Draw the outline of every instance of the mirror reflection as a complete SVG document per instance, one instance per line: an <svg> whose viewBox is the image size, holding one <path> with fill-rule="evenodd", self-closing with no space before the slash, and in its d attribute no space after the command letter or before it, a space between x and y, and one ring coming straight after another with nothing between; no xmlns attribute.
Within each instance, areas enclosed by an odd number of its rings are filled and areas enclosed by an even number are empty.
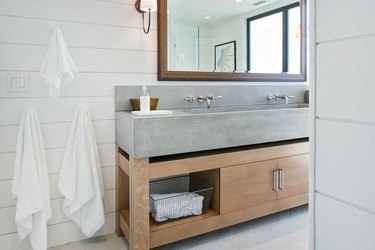
<svg viewBox="0 0 375 250"><path fill-rule="evenodd" d="M300 2L295 0L182 0L167 0L167 71L217 72L283 73L301 74L301 19Z"/></svg>

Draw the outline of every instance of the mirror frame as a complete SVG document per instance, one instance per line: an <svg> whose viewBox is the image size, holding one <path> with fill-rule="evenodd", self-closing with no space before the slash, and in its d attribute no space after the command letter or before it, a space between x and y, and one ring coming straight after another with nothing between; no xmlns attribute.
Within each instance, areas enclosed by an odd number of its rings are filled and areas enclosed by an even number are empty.
<svg viewBox="0 0 375 250"><path fill-rule="evenodd" d="M167 0L158 0L158 81L253 81L273 82L277 81L281 82L300 81L306 81L306 13L306 0L300 0L301 16L301 74L275 73L252 73L238 72L234 73L228 72L205 72L183 71L168 71L167 64L168 57L167 40Z"/></svg>

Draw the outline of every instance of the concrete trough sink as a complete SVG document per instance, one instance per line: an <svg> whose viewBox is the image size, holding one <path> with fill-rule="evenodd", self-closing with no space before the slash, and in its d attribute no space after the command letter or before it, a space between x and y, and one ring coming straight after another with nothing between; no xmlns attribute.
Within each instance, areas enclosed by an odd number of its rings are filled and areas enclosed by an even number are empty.
<svg viewBox="0 0 375 250"><path fill-rule="evenodd" d="M135 158L140 158L175 154L240 146L304 138L309 136L308 122L309 118L308 104L279 104L274 105L235 106L227 107L214 107L207 109L202 108L173 110L173 115L165 116L139 117L133 115L129 112L116 112L116 144Z"/></svg>

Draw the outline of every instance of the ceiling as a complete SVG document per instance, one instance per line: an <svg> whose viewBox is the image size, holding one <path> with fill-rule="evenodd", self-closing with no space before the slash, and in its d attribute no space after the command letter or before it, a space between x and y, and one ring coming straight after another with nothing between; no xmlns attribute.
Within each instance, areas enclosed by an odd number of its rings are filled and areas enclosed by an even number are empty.
<svg viewBox="0 0 375 250"><path fill-rule="evenodd" d="M197 23L201 24L203 23L209 25L212 23L220 22L227 19L242 15L249 12L265 7L269 5L284 1L289 3L292 0L243 0L240 2L236 2L233 0L168 0L168 18L171 20L184 23L196 24ZM211 18L206 19L207 15Z"/></svg>

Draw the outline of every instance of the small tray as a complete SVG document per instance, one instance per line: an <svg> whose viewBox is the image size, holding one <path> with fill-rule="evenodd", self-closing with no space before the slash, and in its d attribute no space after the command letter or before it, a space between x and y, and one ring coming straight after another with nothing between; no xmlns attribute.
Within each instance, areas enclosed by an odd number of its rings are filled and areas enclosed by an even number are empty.
<svg viewBox="0 0 375 250"><path fill-rule="evenodd" d="M134 115L141 116L150 116L167 115L171 115L173 114L172 111L166 110L152 110L154 111L150 110L152 111L146 111L148 112L142 111L132 111L133 116Z"/></svg>

